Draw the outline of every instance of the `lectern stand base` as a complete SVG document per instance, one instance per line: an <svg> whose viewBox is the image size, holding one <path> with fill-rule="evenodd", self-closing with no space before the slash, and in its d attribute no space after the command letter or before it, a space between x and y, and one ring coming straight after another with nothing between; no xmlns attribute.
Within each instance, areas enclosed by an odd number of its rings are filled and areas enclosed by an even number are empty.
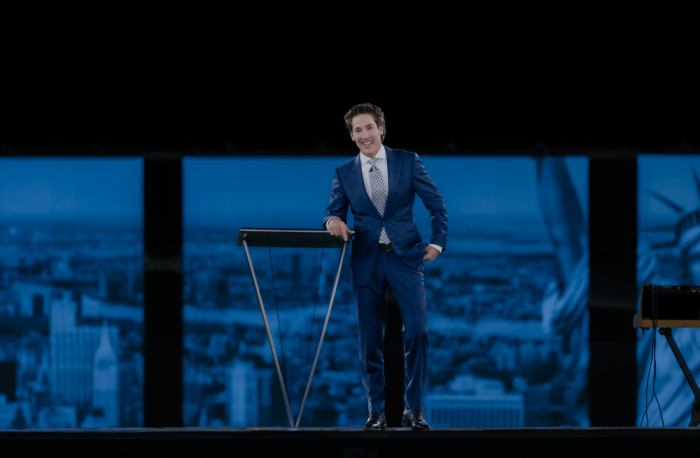
<svg viewBox="0 0 700 458"><path fill-rule="evenodd" d="M237 241L238 246L242 245L245 249L264 325L270 346L276 370L281 387L289 422L292 428L298 428L311 385L315 369L317 364L328 323L343 263L344 255L354 233L349 234L347 241L332 236L325 230L283 229L257 229L241 228ZM284 382L272 335L267 318L249 250L249 246L319 248L342 248L339 264L325 320L316 354L296 422L293 419L286 388Z"/></svg>
<svg viewBox="0 0 700 458"><path fill-rule="evenodd" d="M691 409L691 419L688 426L692 427L696 427L700 426L700 392L692 374L689 369L673 337L671 328L660 328L659 333L665 336L667 341L683 372L689 385L694 393L695 398L693 401Z"/></svg>

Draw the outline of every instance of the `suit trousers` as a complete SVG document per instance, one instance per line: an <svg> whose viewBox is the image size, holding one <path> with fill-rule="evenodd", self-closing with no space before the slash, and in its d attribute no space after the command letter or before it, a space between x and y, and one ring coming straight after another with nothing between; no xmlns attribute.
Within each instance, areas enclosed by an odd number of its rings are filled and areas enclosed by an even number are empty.
<svg viewBox="0 0 700 458"><path fill-rule="evenodd" d="M413 410L424 410L423 399L423 390L427 369L428 332L424 279L424 267L422 263L417 270L410 267L402 261L392 252L378 251L375 260L370 280L366 286L354 288L355 307L359 333L359 357L363 388L367 398L370 413L385 413L383 344L386 319L386 309L385 296L388 284L391 288L404 324L402 334L405 356L405 381L406 385L405 398L406 406Z"/></svg>

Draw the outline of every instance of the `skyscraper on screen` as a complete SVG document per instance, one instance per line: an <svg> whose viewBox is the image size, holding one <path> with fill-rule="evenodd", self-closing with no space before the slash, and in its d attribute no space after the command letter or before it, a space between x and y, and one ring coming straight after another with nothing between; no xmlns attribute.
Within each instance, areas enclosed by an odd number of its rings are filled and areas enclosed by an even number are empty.
<svg viewBox="0 0 700 458"><path fill-rule="evenodd" d="M118 427L120 418L119 401L119 370L118 361L110 341L109 329L105 321L100 331L100 342L95 354L94 360L93 383L93 408L102 408L107 427Z"/></svg>
<svg viewBox="0 0 700 458"><path fill-rule="evenodd" d="M258 390L259 386L255 369L253 364L249 362L239 361L234 361L226 376L226 403L230 426L258 426L259 392Z"/></svg>
<svg viewBox="0 0 700 458"><path fill-rule="evenodd" d="M93 391L95 370L96 354L101 341L102 328L90 326L76 326L77 304L69 299L55 300L51 305L50 327L51 391L54 405L76 406L80 412L85 412L93 405L94 399ZM108 340L112 349L118 348L119 335L117 327L107 327Z"/></svg>

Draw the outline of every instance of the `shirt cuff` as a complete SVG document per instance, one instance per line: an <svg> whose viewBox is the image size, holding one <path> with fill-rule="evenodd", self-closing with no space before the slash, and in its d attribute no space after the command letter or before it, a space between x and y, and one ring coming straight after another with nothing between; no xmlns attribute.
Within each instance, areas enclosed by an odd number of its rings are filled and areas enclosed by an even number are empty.
<svg viewBox="0 0 700 458"><path fill-rule="evenodd" d="M334 217L332 217L327 220L325 226L327 230L328 228L328 226L331 220L338 218L339 217L332 216Z"/></svg>
<svg viewBox="0 0 700 458"><path fill-rule="evenodd" d="M433 244L429 244L429 246L431 246L437 249L440 253L442 252L443 248L437 245Z"/></svg>

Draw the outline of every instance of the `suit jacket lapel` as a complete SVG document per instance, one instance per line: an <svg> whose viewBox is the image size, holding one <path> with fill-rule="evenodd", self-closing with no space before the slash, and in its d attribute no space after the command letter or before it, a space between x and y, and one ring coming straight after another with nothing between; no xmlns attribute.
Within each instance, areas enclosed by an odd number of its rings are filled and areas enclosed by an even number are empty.
<svg viewBox="0 0 700 458"><path fill-rule="evenodd" d="M359 154L356 157L353 165L350 169L351 172L350 183L351 190L347 190L354 193L359 196L359 199L362 205L369 207L369 211L374 213L377 217L381 217L374 204L367 193L364 182L361 166L362 165Z"/></svg>
<svg viewBox="0 0 700 458"><path fill-rule="evenodd" d="M387 203L385 209L385 214L386 216L390 215L393 210L392 204L396 201L396 194L401 175L400 171L401 165L392 149L385 146L385 151L386 151L389 187L387 198Z"/></svg>

